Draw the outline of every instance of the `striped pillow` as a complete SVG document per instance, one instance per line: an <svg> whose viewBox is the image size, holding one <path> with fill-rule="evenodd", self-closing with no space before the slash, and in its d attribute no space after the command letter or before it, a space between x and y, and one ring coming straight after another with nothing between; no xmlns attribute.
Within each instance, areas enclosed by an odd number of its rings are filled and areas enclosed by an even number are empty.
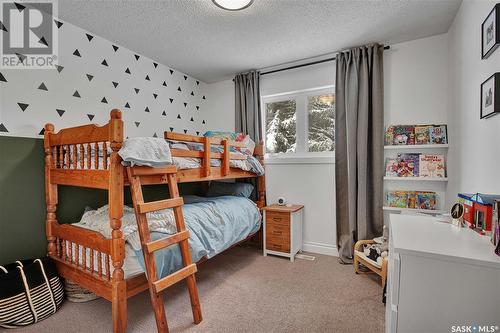
<svg viewBox="0 0 500 333"><path fill-rule="evenodd" d="M64 296L63 288L55 267L50 258L46 257L41 259L18 261L15 263L4 266L0 266L0 327L7 328L14 328L35 323L44 319L56 312L62 303Z"/></svg>

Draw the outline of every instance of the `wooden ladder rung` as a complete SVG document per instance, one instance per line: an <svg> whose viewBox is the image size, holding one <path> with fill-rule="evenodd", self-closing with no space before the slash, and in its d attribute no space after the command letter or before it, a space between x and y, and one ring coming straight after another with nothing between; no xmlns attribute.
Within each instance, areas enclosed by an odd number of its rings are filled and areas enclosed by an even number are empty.
<svg viewBox="0 0 500 333"><path fill-rule="evenodd" d="M156 281L153 284L156 293L160 292L172 285L180 281L197 272L196 264L191 264L177 271L176 272Z"/></svg>
<svg viewBox="0 0 500 333"><path fill-rule="evenodd" d="M183 198L179 197L178 198L168 199L161 200L143 203L138 203L137 206L139 213L143 214L146 213L154 211L158 211L164 209L179 207L183 205Z"/></svg>
<svg viewBox="0 0 500 333"><path fill-rule="evenodd" d="M130 169L132 176L145 176L152 175L165 174L169 174L176 173L177 169L175 165L170 165L172 166L168 166L157 168L153 167L141 166L135 166L130 168Z"/></svg>
<svg viewBox="0 0 500 333"><path fill-rule="evenodd" d="M149 253L165 248L173 244L178 243L184 240L187 240L190 236L189 232L188 230L184 230L169 237L160 239L145 244Z"/></svg>

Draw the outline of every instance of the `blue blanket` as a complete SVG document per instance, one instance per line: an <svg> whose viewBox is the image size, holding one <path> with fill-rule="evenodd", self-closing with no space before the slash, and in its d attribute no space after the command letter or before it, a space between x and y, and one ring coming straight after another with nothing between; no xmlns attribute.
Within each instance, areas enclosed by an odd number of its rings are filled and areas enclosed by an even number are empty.
<svg viewBox="0 0 500 333"><path fill-rule="evenodd" d="M259 230L261 222L261 216L259 210L251 200L241 197L228 196L207 198L188 196L183 198L186 203L183 207L184 218L187 228L190 232L189 242L193 263L204 257L211 258L221 252ZM154 253L159 277L163 277L177 270L182 268L182 259L178 245L178 243ZM150 234L153 240L167 237L170 235L154 232ZM136 254L142 267L145 271L145 266L142 251L138 250Z"/></svg>

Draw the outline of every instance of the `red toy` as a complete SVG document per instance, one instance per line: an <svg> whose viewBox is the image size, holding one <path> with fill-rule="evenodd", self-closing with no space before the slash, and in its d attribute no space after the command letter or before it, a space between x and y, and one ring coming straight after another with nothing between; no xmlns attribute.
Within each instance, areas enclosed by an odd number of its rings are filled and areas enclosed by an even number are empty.
<svg viewBox="0 0 500 333"><path fill-rule="evenodd" d="M474 194L463 194L461 193L458 195L461 202L464 206L464 221L466 221L470 228L476 229L478 231L482 234L490 233L492 229L492 221L494 205L494 200L500 200L500 195L487 195L478 193Z"/></svg>

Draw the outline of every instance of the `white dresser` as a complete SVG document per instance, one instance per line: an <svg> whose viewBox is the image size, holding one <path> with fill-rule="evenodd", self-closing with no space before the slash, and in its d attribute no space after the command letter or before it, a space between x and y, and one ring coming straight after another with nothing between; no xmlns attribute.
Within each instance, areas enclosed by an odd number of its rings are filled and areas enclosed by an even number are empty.
<svg viewBox="0 0 500 333"><path fill-rule="evenodd" d="M460 229L449 224L436 221L433 217L401 215L390 215L390 243L386 311L386 332L414 333L469 332L500 332L500 258L493 253L493 247L488 237L482 236L469 229L464 228Z"/></svg>

